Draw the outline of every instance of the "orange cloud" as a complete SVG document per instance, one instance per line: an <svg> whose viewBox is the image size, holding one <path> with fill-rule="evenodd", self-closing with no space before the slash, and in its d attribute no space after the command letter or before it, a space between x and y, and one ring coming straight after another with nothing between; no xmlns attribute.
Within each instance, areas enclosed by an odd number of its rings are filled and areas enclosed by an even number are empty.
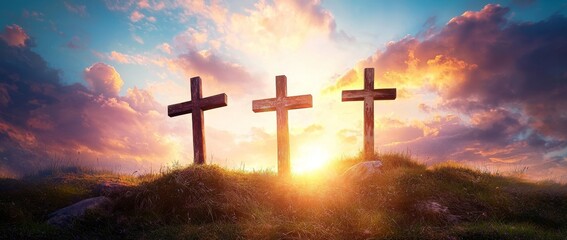
<svg viewBox="0 0 567 240"><path fill-rule="evenodd" d="M156 48L160 50L165 53L170 54L172 53L172 49L170 45L167 43L163 43L159 45Z"/></svg>
<svg viewBox="0 0 567 240"><path fill-rule="evenodd" d="M97 93L103 94L110 97L117 96L121 88L124 83L119 74L112 66L99 62L88 67L84 70L84 74L85 80L89 85L94 92Z"/></svg>
<svg viewBox="0 0 567 240"><path fill-rule="evenodd" d="M112 60L116 61L120 63L130 63L131 61L129 60L127 55L114 51L112 51L109 57Z"/></svg>

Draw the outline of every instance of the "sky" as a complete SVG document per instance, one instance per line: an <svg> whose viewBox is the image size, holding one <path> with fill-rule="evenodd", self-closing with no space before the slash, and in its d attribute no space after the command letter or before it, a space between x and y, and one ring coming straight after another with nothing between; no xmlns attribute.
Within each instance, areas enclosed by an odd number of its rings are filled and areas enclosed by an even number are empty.
<svg viewBox="0 0 567 240"><path fill-rule="evenodd" d="M312 94L313 108L290 110L289 117L292 170L297 173L310 171L332 160L358 155L363 146L363 102L341 102L341 90L361 89L364 68L375 68L375 88L397 88L397 100L375 102L375 149L382 153L409 153L417 160L429 165L448 161L460 163L486 171L505 173L525 173L529 178L567 181L567 1L514 0L504 1L349 1L281 0L271 1L127 0L67 1L13 1L2 3L0 14L0 176L18 176L46 168L74 164L132 173L156 172L165 167L191 164L193 160L191 115L168 118L167 105L190 100L189 78L200 76L203 82L203 96L227 93L229 106L205 111L205 131L208 162L232 169L275 171L277 164L275 112L252 113L252 100L275 97L275 76L287 75L288 95Z"/></svg>

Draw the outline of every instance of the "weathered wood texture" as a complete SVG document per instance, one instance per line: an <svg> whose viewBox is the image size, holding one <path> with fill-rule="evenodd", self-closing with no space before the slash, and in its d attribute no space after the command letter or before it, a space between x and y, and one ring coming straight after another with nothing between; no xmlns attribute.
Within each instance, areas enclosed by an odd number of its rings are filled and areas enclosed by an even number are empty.
<svg viewBox="0 0 567 240"><path fill-rule="evenodd" d="M278 166L278 175L286 177L291 175L290 158L289 136L288 115L288 110L303 108L312 108L312 95L306 95L295 96L287 97L287 80L286 76L282 75L280 76L276 76L276 98L263 99L259 100L254 100L252 103L252 110L257 113L259 112L276 111L277 122Z"/></svg>
<svg viewBox="0 0 567 240"><path fill-rule="evenodd" d="M206 146L204 128L204 111L216 108L227 106L227 96L225 93L203 98L202 97L202 82L200 77L191 78L191 101L174 104L168 106L168 116L171 117L192 113L192 119L193 140L194 158L194 164L204 164L206 159Z"/></svg>
<svg viewBox="0 0 567 240"><path fill-rule="evenodd" d="M204 98L199 101L199 104L204 106L200 109L204 111L216 108L227 106L227 95L223 93L224 94L220 94ZM187 101L181 103L173 104L168 106L168 116L173 117L181 115L188 114L193 112L193 108L195 105L193 101Z"/></svg>
<svg viewBox="0 0 567 240"><path fill-rule="evenodd" d="M364 77L364 90L346 90L342 92L342 101L364 101L364 160L370 160L374 155L374 100L394 100L396 97L396 88L386 89L374 89L374 68L365 68Z"/></svg>

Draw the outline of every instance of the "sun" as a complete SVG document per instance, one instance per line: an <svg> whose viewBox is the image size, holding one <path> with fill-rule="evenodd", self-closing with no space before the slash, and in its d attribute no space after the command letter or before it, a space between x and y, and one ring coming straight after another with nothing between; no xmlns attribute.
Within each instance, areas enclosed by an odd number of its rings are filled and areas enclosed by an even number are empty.
<svg viewBox="0 0 567 240"><path fill-rule="evenodd" d="M307 145L299 148L295 158L293 158L291 163L292 165L292 172L298 174L309 172L319 169L325 165L331 158L330 152L324 148L320 146Z"/></svg>

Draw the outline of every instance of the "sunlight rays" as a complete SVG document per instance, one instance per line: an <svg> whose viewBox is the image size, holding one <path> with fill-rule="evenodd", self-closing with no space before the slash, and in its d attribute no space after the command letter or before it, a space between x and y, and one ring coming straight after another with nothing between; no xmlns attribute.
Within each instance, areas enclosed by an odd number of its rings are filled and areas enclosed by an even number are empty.
<svg viewBox="0 0 567 240"><path fill-rule="evenodd" d="M332 156L330 152L322 146L314 145L306 145L299 148L296 156L292 160L292 172L295 174L301 174L310 172L315 171L321 168L327 164L331 160Z"/></svg>

